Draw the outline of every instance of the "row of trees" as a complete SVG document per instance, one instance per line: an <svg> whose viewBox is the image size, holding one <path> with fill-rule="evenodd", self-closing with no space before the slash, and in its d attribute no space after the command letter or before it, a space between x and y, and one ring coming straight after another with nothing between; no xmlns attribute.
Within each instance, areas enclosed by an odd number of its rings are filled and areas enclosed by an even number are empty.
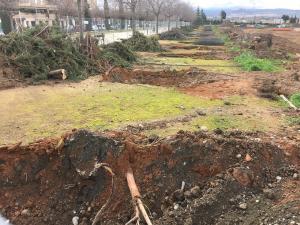
<svg viewBox="0 0 300 225"><path fill-rule="evenodd" d="M156 32L158 32L158 28L159 20L168 20L170 25L171 20L175 20L193 21L194 17L193 8L188 4L182 0L101 0L101 4L96 7L92 7L89 5L87 0L48 0L49 4L54 4L58 6L57 16L60 17L65 16L78 17L81 22L80 26L83 30L83 18L88 19L94 17L100 17L104 18L104 22L106 29L110 29L109 18L116 18L121 20L120 28L125 29L125 20L131 20L131 27L134 32L136 28L135 20L156 20ZM9 18L9 14L14 4L18 3L18 0L0 0L0 14L1 18L5 19Z"/></svg>
<svg viewBox="0 0 300 225"><path fill-rule="evenodd" d="M287 23L289 20L289 23L294 24L299 23L299 18L295 17L297 16L292 17L294 16L284 15L283 14L282 19L284 22L285 23Z"/></svg>
<svg viewBox="0 0 300 225"><path fill-rule="evenodd" d="M227 17L227 14L223 9L220 13L220 20L208 20L206 15L203 9L201 9L198 7L197 9L195 18L193 22L193 25L196 26L207 24L209 23L214 24L219 24L223 22Z"/></svg>
<svg viewBox="0 0 300 225"><path fill-rule="evenodd" d="M133 30L136 28L135 20L156 20L157 24L159 20L168 20L169 22L174 19L179 20L189 21L193 21L194 15L192 6L181 0L101 0L101 4L97 7L90 8L90 12L91 17L100 17L105 18L105 25L106 29L110 29L108 21L111 18L121 19L121 23L120 25L121 29L125 29L125 20L131 20L131 25ZM86 17L86 8L89 8L89 6L86 0L49 0L52 2L59 5L59 15L64 16L72 16L77 17L80 9L85 13L81 15Z"/></svg>

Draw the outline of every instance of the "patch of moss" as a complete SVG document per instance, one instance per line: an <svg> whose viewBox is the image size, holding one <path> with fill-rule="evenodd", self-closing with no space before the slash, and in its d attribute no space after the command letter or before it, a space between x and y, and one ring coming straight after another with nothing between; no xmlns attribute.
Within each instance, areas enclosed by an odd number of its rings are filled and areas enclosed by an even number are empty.
<svg viewBox="0 0 300 225"><path fill-rule="evenodd" d="M203 117L193 121L193 126L202 127L200 126L205 126L210 130L212 130L218 128L224 130L228 130L237 129L245 131L265 131L268 129L268 125L255 118L248 118L243 116L225 115L208 115L210 116Z"/></svg>
<svg viewBox="0 0 300 225"><path fill-rule="evenodd" d="M22 89L18 89L18 93L8 90L0 93L0 102L3 107L0 109L1 127L0 135L6 143L16 142L21 140L26 142L49 136L58 136L65 132L75 128L87 128L95 131L123 126L127 124L157 119L161 119L186 114L194 108L208 108L222 105L222 101L218 100L210 100L189 96L181 93L173 89L143 85L135 85L115 84L105 83L102 85L96 82L86 85L78 85L74 84L74 87L57 86L53 87L45 87L41 86Z"/></svg>
<svg viewBox="0 0 300 225"><path fill-rule="evenodd" d="M288 116L286 119L289 125L292 126L299 126L300 124L300 117L292 116Z"/></svg>

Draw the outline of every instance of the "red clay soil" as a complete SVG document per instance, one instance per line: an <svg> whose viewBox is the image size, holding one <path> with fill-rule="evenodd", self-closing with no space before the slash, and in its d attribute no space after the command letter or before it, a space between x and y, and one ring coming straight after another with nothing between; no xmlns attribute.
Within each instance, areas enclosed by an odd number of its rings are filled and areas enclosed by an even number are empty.
<svg viewBox="0 0 300 225"><path fill-rule="evenodd" d="M212 73L202 69L194 68L189 70L181 71L170 70L158 71L153 71L136 69L132 70L123 68L114 68L109 74L103 76L103 80L106 81L124 83L133 84L137 83L142 84L146 84L160 86L190 87L205 83L219 81L217 80L231 79L235 76L228 75Z"/></svg>
<svg viewBox="0 0 300 225"><path fill-rule="evenodd" d="M181 88L180 90L187 94L206 97L213 99L223 99L224 97L236 95L242 96L244 95L248 95L252 96L257 94L255 89L251 86L253 86L253 79L243 79L245 80L240 80L218 81L211 83L203 84L198 86L185 88Z"/></svg>
<svg viewBox="0 0 300 225"><path fill-rule="evenodd" d="M108 163L115 174L115 188L112 200L102 216L101 224L113 225L124 224L132 217L133 211L130 195L125 178L129 164L132 168L144 202L151 212L152 224L179 224L263 224L276 223L282 225L292 221L299 221L299 211L300 199L298 195L288 196L282 195L284 187L289 184L290 189L299 184L299 166L300 152L299 143L289 140L282 141L280 146L272 138L260 133L245 134L237 132L223 134L219 129L214 134L181 132L174 136L158 140L128 133L115 132L96 134L81 130L64 136L62 140L44 140L25 146L17 146L2 147L0 153L0 212L15 225L59 225L72 224L72 218L78 216L80 225L89 225L110 194L111 176L102 170L95 171L95 162ZM184 190L179 189L185 181ZM284 200L284 205L276 204ZM291 156L294 164L289 162ZM284 150L288 145L288 153Z"/></svg>

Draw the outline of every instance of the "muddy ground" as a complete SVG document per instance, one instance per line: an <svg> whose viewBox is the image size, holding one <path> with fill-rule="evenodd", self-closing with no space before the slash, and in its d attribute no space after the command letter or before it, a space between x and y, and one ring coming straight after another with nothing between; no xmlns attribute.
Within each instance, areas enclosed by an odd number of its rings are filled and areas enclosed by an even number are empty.
<svg viewBox="0 0 300 225"><path fill-rule="evenodd" d="M217 130L213 133L195 132L197 133L181 132L168 138L148 137L122 132L96 133L80 130L64 136L64 145L60 149L56 148L60 140L43 140L27 146L11 146L1 150L0 198L2 214L11 220L12 224L71 224L72 218L78 215L80 224L90 224L96 213L104 203L110 192L110 175L101 170L89 176L96 162L109 163L115 174L115 188L112 200L102 216L101 224L124 224L130 219L133 213L130 196L125 177L128 166L132 167L145 204L149 210L154 224L293 224L300 220L299 208L300 204L299 195L299 144L292 138L284 141L276 136L270 136L259 133L247 133L235 132L227 133ZM181 191L182 182L186 183Z"/></svg>

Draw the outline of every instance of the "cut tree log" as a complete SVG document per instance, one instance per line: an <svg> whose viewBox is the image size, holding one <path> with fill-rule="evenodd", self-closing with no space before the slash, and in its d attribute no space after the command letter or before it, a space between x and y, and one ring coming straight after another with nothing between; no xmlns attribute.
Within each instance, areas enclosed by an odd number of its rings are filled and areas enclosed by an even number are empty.
<svg viewBox="0 0 300 225"><path fill-rule="evenodd" d="M134 204L135 212L135 216L129 221L125 224L127 225L131 224L133 222L137 221L137 224L139 224L140 219L139 215L142 214L147 225L152 225L152 223L149 217L141 200L141 196L135 181L131 167L129 167L126 174L127 181L128 185L132 198Z"/></svg>
<svg viewBox="0 0 300 225"><path fill-rule="evenodd" d="M59 70L54 70L49 72L48 75L48 79L59 79L63 80L67 79L67 74L65 70L66 69L57 69Z"/></svg>

